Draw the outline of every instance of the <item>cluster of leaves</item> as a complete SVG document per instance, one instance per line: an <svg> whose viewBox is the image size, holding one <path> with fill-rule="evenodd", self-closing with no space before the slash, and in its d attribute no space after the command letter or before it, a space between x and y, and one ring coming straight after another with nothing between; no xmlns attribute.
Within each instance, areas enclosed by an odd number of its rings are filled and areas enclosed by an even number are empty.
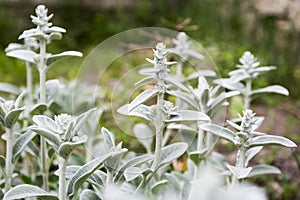
<svg viewBox="0 0 300 200"><path fill-rule="evenodd" d="M82 56L79 52L69 51L58 54L46 53L46 45L55 39L61 39L64 29L52 25L50 21L53 15L48 16L46 7L40 4L36 9L36 16L32 16L32 21L38 27L23 32L19 38L32 38L23 45L10 45L6 55L27 61L27 88L13 101L0 99L0 123L5 128L6 156L0 158L0 163L5 184L3 199L8 200L24 198L57 199L63 200L71 199L193 199L201 196L205 199L240 199L241 195L248 194L252 199L265 200L264 194L256 188L242 184L241 180L264 174L276 174L281 172L275 166L263 165L250 166L250 161L265 145L279 145L287 147L296 147L295 143L285 137L269 135L256 131L264 118L258 117L249 109L252 95L267 92L275 92L288 95L287 90L280 86L272 86L255 90L251 89L252 81L262 72L274 69L274 67L258 67L259 64L250 52L246 52L240 60L242 65L238 65L239 69L230 73L230 79L219 79L210 87L208 79L214 79L216 73L209 70L202 70L186 75L184 69L189 67L189 58L196 58L200 65L204 56L193 49L187 35L181 31L173 42L175 47L168 49L164 43L158 43L153 51L153 59L146 59L154 67L141 69L140 73L147 76L135 84L141 86L152 84L153 88L142 91L133 100L117 109L120 114L142 118L150 123L137 123L132 128L135 136L145 148L146 153L140 155L122 147L122 142L117 144L113 133L104 127L101 128L101 135L97 134L98 120L104 109L94 109L95 101L80 97L87 89L77 90L78 101L73 107L77 116L62 112L70 110L64 102L70 100L70 90L74 90L74 85L64 85L57 80L46 81L46 73L51 63L59 58L67 56ZM214 120L224 106L228 105L226 99L241 94L244 98L245 109L240 119L226 122L236 129L236 133L226 127L213 124ZM236 166L229 164L224 156L214 151L214 147L217 143L220 137L232 142L237 147ZM33 94L31 75L31 66L36 66L40 76L39 88ZM85 155L84 163L72 162L72 152L77 149ZM49 183L49 168L56 163L59 167L54 173L59 184ZM18 158L22 158L22 165L29 168L24 172L14 169ZM31 156L39 164L32 170L26 162ZM12 86L5 89L13 94L19 94L20 90ZM178 62L169 62L168 54L172 54ZM176 74L172 74L170 68L176 64ZM42 184L35 181L38 176L42 177ZM156 99L155 103L149 105L151 99ZM82 106L87 107L87 111L82 111ZM199 83L193 87L192 81ZM34 138L40 135L40 141ZM179 142L172 142L175 137ZM205 177L206 171L210 178ZM198 190L204 186L205 190ZM228 92L223 89L233 90Z"/></svg>

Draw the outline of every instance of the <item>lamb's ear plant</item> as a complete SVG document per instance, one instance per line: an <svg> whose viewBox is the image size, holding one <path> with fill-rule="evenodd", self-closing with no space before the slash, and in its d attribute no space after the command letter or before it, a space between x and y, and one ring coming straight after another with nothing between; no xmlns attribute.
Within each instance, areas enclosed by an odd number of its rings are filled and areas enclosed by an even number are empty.
<svg viewBox="0 0 300 200"><path fill-rule="evenodd" d="M136 191L137 192L146 186L158 169L164 166L171 161L177 158L187 150L187 144L182 142L173 144L163 147L163 135L164 129L168 123L187 121L210 121L210 118L202 112L190 110L180 110L172 104L173 103L165 99L165 94L171 94L172 89L178 90L189 91L188 88L179 81L169 76L169 65L176 64L173 62L167 62L167 50L165 44L161 43L158 43L155 50L153 50L154 54L154 60L147 59L147 61L153 64L155 68L147 68L140 71L148 76L136 84L146 83L150 81L155 81L155 85L154 89L149 89L142 92L128 104L125 105L118 109L119 113L131 116L136 116L141 117L151 122L155 129L155 142L154 159L151 165L151 168L146 171L148 171L147 175L144 175ZM143 103L156 96L156 104L151 106L144 105ZM140 171L141 173L145 171L145 169L135 169L135 171Z"/></svg>
<svg viewBox="0 0 300 200"><path fill-rule="evenodd" d="M48 15L48 10L44 5L40 5L35 8L36 16L31 16L33 23L38 27L26 30L19 36L19 39L31 38L35 38L38 42L39 46L39 54L29 49L19 49L11 51L7 53L8 56L15 57L24 60L37 66L39 73L39 104L46 104L46 73L49 68L50 64L59 59L63 57L70 56L82 56L81 52L73 51L67 51L57 54L46 53L46 46L54 40L60 40L62 37L62 33L66 33L66 30L62 28L56 26L52 26L51 20L53 16L53 14ZM48 173L46 164L47 156L47 148L45 139L42 137L40 142L41 148L41 165L43 177L43 186L46 191L48 190Z"/></svg>
<svg viewBox="0 0 300 200"><path fill-rule="evenodd" d="M249 109L251 101L255 95L265 93L276 93L288 96L289 93L287 89L279 85L273 85L253 90L252 86L253 82L257 77L263 73L271 70L275 70L277 68L274 66L265 66L259 67L260 64L252 53L247 50L239 60L241 64L236 65L238 69L229 72L230 78L226 78L215 80L216 83L219 84L225 88L231 90L239 91L243 97L244 105L244 110Z"/></svg>
<svg viewBox="0 0 300 200"><path fill-rule="evenodd" d="M21 97L18 97L16 101L10 100L5 101L5 100L1 98L0 101L0 120L2 124L5 128L6 150L5 165L5 169L2 169L4 173L5 183L5 190L6 192L11 188L13 172L14 167L13 160L13 155L14 133L14 127L20 115L24 110L26 108L22 107L19 107L19 102Z"/></svg>
<svg viewBox="0 0 300 200"><path fill-rule="evenodd" d="M264 146L273 145L278 145L291 148L298 146L294 142L284 137L280 136L270 135L256 131L257 127L256 121L254 117L255 115L252 110L246 110L243 112L243 116L240 116L241 120L241 124L239 125L230 121L226 121L238 131L236 133L231 130L218 125L210 124L205 124L200 126L201 129L207 131L228 141L234 144L238 150L236 158L236 166L226 165L231 174L233 175L232 182L235 186L237 184L237 180L240 180L258 175L269 174L275 174L280 173L279 169L273 166L267 165L257 165L252 167L248 167L249 161L255 156L259 153Z"/></svg>

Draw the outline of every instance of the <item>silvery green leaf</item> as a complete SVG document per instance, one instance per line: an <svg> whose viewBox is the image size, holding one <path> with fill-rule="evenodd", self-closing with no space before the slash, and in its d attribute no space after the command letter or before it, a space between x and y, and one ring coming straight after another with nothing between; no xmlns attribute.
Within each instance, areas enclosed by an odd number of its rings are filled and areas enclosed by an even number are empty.
<svg viewBox="0 0 300 200"><path fill-rule="evenodd" d="M250 172L247 176L247 178L253 177L258 175L273 174L281 174L281 172L277 167L269 165L267 165L261 164L263 165L258 165L254 166Z"/></svg>
<svg viewBox="0 0 300 200"><path fill-rule="evenodd" d="M129 112L133 110L135 108L141 104L145 102L156 95L159 91L155 89L153 90L149 89L147 90L146 90L141 93L136 97L134 99L129 105Z"/></svg>
<svg viewBox="0 0 300 200"><path fill-rule="evenodd" d="M50 42L53 40L61 40L62 36L62 34L57 32L54 32L50 33L47 37L47 41Z"/></svg>
<svg viewBox="0 0 300 200"><path fill-rule="evenodd" d="M227 165L227 167L231 172L237 179L243 179L247 177L251 171L252 169L252 167L245 168L241 168L230 165Z"/></svg>
<svg viewBox="0 0 300 200"><path fill-rule="evenodd" d="M33 121L38 127L46 129L49 131L56 133L60 132L59 131L59 125L52 119L46 116L42 115L34 115L32 119Z"/></svg>
<svg viewBox="0 0 300 200"><path fill-rule="evenodd" d="M143 170L141 169L143 168L137 167L130 167L126 168L124 172L124 176L127 182L131 181L132 180L133 180L141 175L142 175Z"/></svg>
<svg viewBox="0 0 300 200"><path fill-rule="evenodd" d="M252 96L253 94L266 93L276 93L288 96L289 95L289 91L285 88L279 85L271 85L273 86L269 86L255 90L254 90L251 92Z"/></svg>
<svg viewBox="0 0 300 200"><path fill-rule="evenodd" d="M219 136L234 143L235 145L236 141L236 138L234 132L228 129L217 125L211 124L202 124L204 125L200 125L200 127L202 130L207 131L214 134L215 135Z"/></svg>
<svg viewBox="0 0 300 200"><path fill-rule="evenodd" d="M214 84L215 83L222 86L223 87L230 90L234 90L242 92L241 91L243 90L244 86L243 84L239 82L235 82L235 83L230 80L230 78L224 78L220 79L214 80Z"/></svg>
<svg viewBox="0 0 300 200"><path fill-rule="evenodd" d="M231 76L230 79L233 83L236 83L244 80L252 78L251 77L251 75L247 73L243 72L244 73L239 73Z"/></svg>
<svg viewBox="0 0 300 200"><path fill-rule="evenodd" d="M286 138L281 136L270 135L266 135L264 136L258 136L252 139L251 143L249 145L250 148L258 146L273 145L279 145L292 148L297 146L294 142Z"/></svg>
<svg viewBox="0 0 300 200"><path fill-rule="evenodd" d="M194 134L197 134L197 130L193 128L190 126L183 124L178 124L172 123L168 125L167 128L168 129L172 129L186 131L190 132Z"/></svg>
<svg viewBox="0 0 300 200"><path fill-rule="evenodd" d="M111 170L111 172L117 170L121 160L122 160L122 158L128 151L129 150L125 148L121 148L121 146L122 142L115 147L116 148L111 149L112 153L111 157L105 161L104 166L105 166L107 170Z"/></svg>
<svg viewBox="0 0 300 200"><path fill-rule="evenodd" d="M107 129L103 127L102 126L101 132L103 136L105 144L108 150L109 150L115 147L115 139L113 133L112 133Z"/></svg>
<svg viewBox="0 0 300 200"><path fill-rule="evenodd" d="M2 83L1 81L0 86L0 91L2 92L9 93L15 95L19 95L20 93L20 89L17 87L9 83Z"/></svg>
<svg viewBox="0 0 300 200"><path fill-rule="evenodd" d="M153 135L152 131L149 126L143 123L137 123L133 128L133 132L135 136L142 145L144 146L148 153L150 153L151 152L151 148L153 140Z"/></svg>
<svg viewBox="0 0 300 200"><path fill-rule="evenodd" d="M151 192L154 194L159 194L164 187L165 186L168 184L168 181L164 179L165 180L161 180L157 182L153 185L151 187Z"/></svg>
<svg viewBox="0 0 300 200"><path fill-rule="evenodd" d="M246 157L245 164L245 166L248 166L250 160L255 156L262 150L263 146L256 146L258 147L249 148L251 149L247 150L245 157Z"/></svg>
<svg viewBox="0 0 300 200"><path fill-rule="evenodd" d="M34 59L37 54L34 52L30 50L13 50L15 51L11 51L6 54L7 56L17 58L31 63L35 63L35 60Z"/></svg>
<svg viewBox="0 0 300 200"><path fill-rule="evenodd" d="M59 147L58 151L58 155L65 159L67 159L74 149L83 144L86 143L87 139L88 138L83 136L81 137L80 137L78 141L74 142L63 142Z"/></svg>
<svg viewBox="0 0 300 200"><path fill-rule="evenodd" d="M276 69L276 66L266 66L262 67L256 68L252 71L255 72L264 72L274 70Z"/></svg>
<svg viewBox="0 0 300 200"><path fill-rule="evenodd" d="M148 114L150 110L150 107L145 105L140 105L131 111L129 113L129 104L125 104L127 105L124 105L117 110L117 112L124 115L140 117L145 119L149 121L150 121L150 118Z"/></svg>
<svg viewBox="0 0 300 200"><path fill-rule="evenodd" d="M53 145L54 149L58 150L58 148L60 144L60 139L58 135L45 128L43 128L36 126L30 126L29 129L30 129L38 134L43 137L47 139L50 144Z"/></svg>
<svg viewBox="0 0 300 200"><path fill-rule="evenodd" d="M117 171L118 171L116 175L115 176L114 180L117 182L119 181L122 176L124 171L129 167L136 166L144 163L149 161L153 159L153 155L149 154L145 154L140 156L134 157L131 159L127 161L121 166L119 167Z"/></svg>
<svg viewBox="0 0 300 200"><path fill-rule="evenodd" d="M260 116L256 116L258 117L254 117L255 121L252 127L254 131L255 130L258 129L262 124L265 118L266 117Z"/></svg>
<svg viewBox="0 0 300 200"><path fill-rule="evenodd" d="M30 141L35 137L36 133L35 133L30 130L27 131L27 132L18 137L16 141L14 142L13 147L13 162L15 162L17 158L21 153Z"/></svg>
<svg viewBox="0 0 300 200"><path fill-rule="evenodd" d="M137 86L147 83L151 82L156 79L155 78L154 76L149 76L147 77L146 77L134 84L136 86Z"/></svg>
<svg viewBox="0 0 300 200"><path fill-rule="evenodd" d="M32 115L40 115L44 113L47 109L47 105L42 103L40 103L35 105L31 108L30 113Z"/></svg>
<svg viewBox="0 0 300 200"><path fill-rule="evenodd" d="M178 143L174 143L169 145L162 148L161 152L161 156L158 168L159 168L164 165L169 163L178 158L183 154L185 153L188 147L188 145L187 143L179 142Z"/></svg>
<svg viewBox="0 0 300 200"><path fill-rule="evenodd" d="M26 90L22 91L18 97L16 99L14 103L14 105L15 107L13 108L20 108L21 104L23 100L26 95L26 91L24 91Z"/></svg>
<svg viewBox="0 0 300 200"><path fill-rule="evenodd" d="M28 198L36 197L40 199L47 200L58 200L58 197L55 195L47 192L43 190L36 186L25 184L21 184L23 185L19 185L9 190L4 196L3 200L12 200Z"/></svg>
<svg viewBox="0 0 300 200"><path fill-rule="evenodd" d="M59 80L55 79L51 80L46 81L46 86L47 100L47 104L50 104L53 100L54 97L57 92L58 92L60 83Z"/></svg>
<svg viewBox="0 0 300 200"><path fill-rule="evenodd" d="M85 112L76 118L76 120L74 128L73 132L74 131L79 131L79 129L81 129L84 124L92 114L93 113L97 110L97 108L93 108Z"/></svg>
<svg viewBox="0 0 300 200"><path fill-rule="evenodd" d="M8 45L9 46L5 48L5 52L7 52L15 50L24 49L25 48L23 44L15 43L11 43Z"/></svg>
<svg viewBox="0 0 300 200"><path fill-rule="evenodd" d="M66 179L69 180L80 168L80 166L74 165L68 165L66 168ZM55 171L54 174L57 176L59 176L59 169Z"/></svg>
<svg viewBox="0 0 300 200"><path fill-rule="evenodd" d="M73 197L78 191L78 190L85 181L89 178L91 174L103 165L103 164L107 159L111 157L112 154L110 153L104 155L94 159L81 167L76 172L71 178L68 183L67 189L67 193L69 197L69 198L73 198Z"/></svg>
<svg viewBox="0 0 300 200"><path fill-rule="evenodd" d="M242 127L234 123L229 120L226 120L227 123L234 128L240 131L242 130Z"/></svg>
<svg viewBox="0 0 300 200"><path fill-rule="evenodd" d="M206 149L204 149L200 151L193 151L189 153L189 156L192 161L198 166L198 163L199 165L201 159L205 158L207 153L208 153L208 150Z"/></svg>
<svg viewBox="0 0 300 200"><path fill-rule="evenodd" d="M170 77L168 77L164 79L166 82L174 86L175 88L180 89L184 91L189 92L189 89L184 85L175 79Z"/></svg>
<svg viewBox="0 0 300 200"><path fill-rule="evenodd" d="M66 31L66 29L60 27L54 26L49 27L45 32L48 33L56 32L65 33Z"/></svg>
<svg viewBox="0 0 300 200"><path fill-rule="evenodd" d="M89 189L85 189L81 192L80 196L80 200L101 200L101 199L96 193Z"/></svg>
<svg viewBox="0 0 300 200"><path fill-rule="evenodd" d="M169 119L165 120L165 122L173 122L190 121L210 121L210 117L203 113L198 111L188 110L180 110L179 115L174 116Z"/></svg>
<svg viewBox="0 0 300 200"><path fill-rule="evenodd" d="M48 66L52 63L59 59L66 57L74 56L78 57L82 57L83 54L81 52L75 51L66 51L59 54L49 55L48 55L46 63Z"/></svg>
<svg viewBox="0 0 300 200"><path fill-rule="evenodd" d="M208 77L212 77L216 76L216 73L214 71L210 70L200 70L195 72L194 72L187 77L186 80L190 80L198 78L200 76Z"/></svg>
<svg viewBox="0 0 300 200"><path fill-rule="evenodd" d="M211 99L207 104L207 106L211 108L212 109L223 103L226 99L240 94L240 92L238 91L232 91L228 92L223 92L216 97L215 99Z"/></svg>
<svg viewBox="0 0 300 200"><path fill-rule="evenodd" d="M39 31L38 30L34 28L34 29L25 30L18 38L20 40L25 38L32 37L38 39L45 38L46 36L43 32Z"/></svg>
<svg viewBox="0 0 300 200"><path fill-rule="evenodd" d="M145 75L153 75L158 72L159 72L159 69L156 69L152 67L150 68L144 68L140 70L139 71L140 74ZM150 60L151 61L153 60L148 59L148 62ZM153 62L152 64L154 64Z"/></svg>
<svg viewBox="0 0 300 200"><path fill-rule="evenodd" d="M5 125L6 127L11 128L17 121L20 115L23 111L25 109L23 106L22 108L14 109L7 113L4 119Z"/></svg>
<svg viewBox="0 0 300 200"><path fill-rule="evenodd" d="M186 103L192 107L192 109L198 109L198 105L197 104L188 94L177 90L178 91L173 90L171 91L167 90L166 93L176 97L182 100Z"/></svg>

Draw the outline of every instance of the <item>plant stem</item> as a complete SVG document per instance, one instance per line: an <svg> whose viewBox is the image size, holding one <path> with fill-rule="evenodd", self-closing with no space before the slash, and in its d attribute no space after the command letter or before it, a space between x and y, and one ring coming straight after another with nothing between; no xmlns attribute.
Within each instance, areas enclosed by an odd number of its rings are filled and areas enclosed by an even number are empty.
<svg viewBox="0 0 300 200"><path fill-rule="evenodd" d="M244 147L240 147L242 148L239 148L237 155L238 155L237 158L236 167L240 168L241 169L245 168L245 164L246 150ZM233 177L232 184L234 187L238 186L239 181L238 180L234 175Z"/></svg>
<svg viewBox="0 0 300 200"><path fill-rule="evenodd" d="M33 100L32 91L32 68L29 62L26 62L26 89L27 95L26 102L25 117L28 119L24 121L24 127L27 127L28 125L28 121Z"/></svg>
<svg viewBox="0 0 300 200"><path fill-rule="evenodd" d="M65 200L67 199L66 192L66 174L67 160L59 156L58 158L59 162L59 200Z"/></svg>
<svg viewBox="0 0 300 200"><path fill-rule="evenodd" d="M244 97L244 110L249 109L251 100L252 83L252 80L251 79L247 79L246 82L246 89Z"/></svg>
<svg viewBox="0 0 300 200"><path fill-rule="evenodd" d="M157 168L159 164L161 156L162 143L163 137L163 130L164 126L163 117L163 111L164 97L164 93L159 93L157 96L157 102L156 117L155 121L156 137L155 152L155 156L154 161L151 168L152 168L154 172ZM157 84L160 85L160 83Z"/></svg>
<svg viewBox="0 0 300 200"><path fill-rule="evenodd" d="M46 104L46 73L47 67L45 62L46 50L46 41L44 40L40 40L40 60L38 68L39 68L40 88L40 103ZM41 153L41 165L43 180L43 189L46 191L48 191L48 170L46 165L47 153L47 145L45 140L42 136L40 139Z"/></svg>
<svg viewBox="0 0 300 200"><path fill-rule="evenodd" d="M7 192L11 187L12 178L13 170L12 156L13 142L13 127L11 128L6 128L6 161L5 165L6 169L5 184L5 192Z"/></svg>

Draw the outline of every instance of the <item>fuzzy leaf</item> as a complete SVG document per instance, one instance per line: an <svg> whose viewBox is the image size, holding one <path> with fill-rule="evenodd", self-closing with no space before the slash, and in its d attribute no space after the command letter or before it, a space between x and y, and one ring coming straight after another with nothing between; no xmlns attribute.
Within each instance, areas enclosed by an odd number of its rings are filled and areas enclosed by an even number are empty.
<svg viewBox="0 0 300 200"><path fill-rule="evenodd" d="M207 149L203 149L202 151L194 151L189 153L190 158L198 167L199 162L200 164L201 159L205 158L207 153L208 153Z"/></svg>
<svg viewBox="0 0 300 200"><path fill-rule="evenodd" d="M250 148L253 147L257 146L274 145L279 145L292 148L297 146L294 142L286 138L281 136L270 135L267 135L263 136L258 136L252 139L252 140L249 146Z"/></svg>
<svg viewBox="0 0 300 200"><path fill-rule="evenodd" d="M131 111L129 113L129 104L125 104L127 105L124 105L117 110L117 112L124 115L140 117L145 119L149 121L150 121L150 117L146 114L149 113L150 107L145 105L140 105Z"/></svg>
<svg viewBox="0 0 300 200"><path fill-rule="evenodd" d="M20 115L23 111L25 108L23 107L21 108L11 110L8 114L7 112L7 115L5 117L5 126L9 128L10 128L15 124L18 119Z"/></svg>
<svg viewBox="0 0 300 200"><path fill-rule="evenodd" d="M68 183L67 189L67 193L70 198L72 198L78 191L78 190L85 181L86 180L90 177L90 175L100 167L107 159L111 157L111 153L109 153L92 160L84 165L78 170L76 172L71 178Z"/></svg>
<svg viewBox="0 0 300 200"><path fill-rule="evenodd" d="M80 200L101 200L101 199L96 193L91 190L87 189L85 189L81 192L80 196Z"/></svg>
<svg viewBox="0 0 300 200"><path fill-rule="evenodd" d="M276 93L288 96L289 95L289 91L285 88L279 85L271 85L273 86L269 86L255 90L251 92L252 96L253 94L266 93Z"/></svg>
<svg viewBox="0 0 300 200"><path fill-rule="evenodd" d="M276 167L270 165L266 165L262 164L263 165L258 165L254 166L250 172L247 176L247 178L253 177L258 175L273 174L281 174L281 171Z"/></svg>
<svg viewBox="0 0 300 200"><path fill-rule="evenodd" d="M11 51L6 54L8 56L20 59L31 63L35 63L35 62L34 58L38 55L36 53L30 50L13 50L15 51Z"/></svg>
<svg viewBox="0 0 300 200"><path fill-rule="evenodd" d="M173 124L169 124L167 127L167 129L175 129L183 131L187 131L193 133L193 134L197 134L197 131L193 128L190 126L183 124L179 124L171 123Z"/></svg>
<svg viewBox="0 0 300 200"><path fill-rule="evenodd" d="M66 31L66 29L60 27L54 26L49 27L45 32L48 33L56 32L65 33Z"/></svg>
<svg viewBox="0 0 300 200"><path fill-rule="evenodd" d="M11 84L7 83L0 83L0 91L3 92L9 93L15 95L19 95L20 93L20 89L17 87Z"/></svg>
<svg viewBox="0 0 300 200"><path fill-rule="evenodd" d="M210 121L210 117L203 113L198 111L188 110L180 110L179 115L174 116L167 120L164 121L167 122L173 122L190 121Z"/></svg>
<svg viewBox="0 0 300 200"><path fill-rule="evenodd" d="M24 185L19 185L9 190L4 196L3 200L11 200L29 198L36 197L40 199L47 200L58 200L58 197L55 195L47 192L39 188L39 187L26 184L22 184Z"/></svg>
<svg viewBox="0 0 300 200"><path fill-rule="evenodd" d="M234 132L232 132L232 131L228 129L217 125L211 124L202 124L204 125L200 125L200 127L201 129L209 132L214 134L215 135L219 136L234 143L236 143L236 140Z"/></svg>
<svg viewBox="0 0 300 200"><path fill-rule="evenodd" d="M195 79L199 77L200 76L208 77L212 77L216 76L216 72L215 72L211 70L201 70L194 72L187 77L186 79L189 80Z"/></svg>
<svg viewBox="0 0 300 200"><path fill-rule="evenodd" d="M244 168L239 168L234 166L228 165L227 166L227 167L231 172L237 179L243 179L247 177L251 171L252 169L252 167Z"/></svg>
<svg viewBox="0 0 300 200"><path fill-rule="evenodd" d="M42 103L41 103L34 105L35 106L31 109L30 114L33 115L40 115L44 113L47 109L47 105Z"/></svg>
<svg viewBox="0 0 300 200"><path fill-rule="evenodd" d="M59 131L59 127L57 123L52 119L46 116L42 115L34 115L32 119L35 124L40 128L42 128L46 129L51 132L56 133L60 132Z"/></svg>
<svg viewBox="0 0 300 200"><path fill-rule="evenodd" d="M101 132L103 135L104 141L107 148L109 150L115 147L115 141L113 133L112 133L107 129L103 127L102 126Z"/></svg>
<svg viewBox="0 0 300 200"><path fill-rule="evenodd" d="M220 79L214 80L214 84L215 83L222 86L223 87L230 90L242 91L244 87L244 85L242 83L238 82L231 82L233 81L229 79L231 78L222 78L224 79Z"/></svg>
<svg viewBox="0 0 300 200"><path fill-rule="evenodd" d="M50 144L53 145L53 146L57 151L60 144L60 139L58 135L50 131L45 128L41 128L37 126L30 126L29 129L30 129L38 134L43 137L47 139Z"/></svg>
<svg viewBox="0 0 300 200"><path fill-rule="evenodd" d="M128 167L124 172L124 176L127 182L129 182L129 181L133 180L141 175L143 171L140 167Z"/></svg>
<svg viewBox="0 0 300 200"><path fill-rule="evenodd" d="M60 80L54 79L52 80L48 80L46 83L46 88L47 100L47 104L50 104L52 102L55 95L59 89L60 82L58 81Z"/></svg>
<svg viewBox="0 0 300 200"><path fill-rule="evenodd" d="M161 152L161 156L158 168L173 161L174 160L179 157L186 152L187 148L188 148L188 144L187 143L179 142L178 143L174 143L167 146L163 147Z"/></svg>
<svg viewBox="0 0 300 200"><path fill-rule="evenodd" d="M245 166L249 166L248 165L251 159L255 156L261 151L263 147L261 146L256 146L258 147L249 148L251 149L247 150L245 157L246 157L245 164Z"/></svg>
<svg viewBox="0 0 300 200"><path fill-rule="evenodd" d="M136 166L149 161L153 159L153 155L149 154L145 154L140 156L134 157L131 159L127 161L117 170L118 172L115 176L115 180L116 182L119 181L122 176L124 171L129 167L131 167Z"/></svg>
<svg viewBox="0 0 300 200"><path fill-rule="evenodd" d="M59 54L49 55L47 58L46 64L49 66L51 64L57 60L65 57L69 57L71 56L82 57L83 54L81 52L75 51L67 51L63 52Z"/></svg>
<svg viewBox="0 0 300 200"><path fill-rule="evenodd" d="M35 137L36 133L31 131L32 130L28 130L27 132L18 137L18 139L14 142L13 147L13 162L15 162L17 158L21 153L30 141Z"/></svg>
<svg viewBox="0 0 300 200"><path fill-rule="evenodd" d="M78 140L80 141L74 142L65 142L61 144L58 150L59 157L60 155L62 158L67 159L74 149L79 146L85 143L86 143L87 139L88 138L83 136Z"/></svg>
<svg viewBox="0 0 300 200"><path fill-rule="evenodd" d="M51 42L53 40L61 40L62 36L62 34L57 32L52 32L54 33L50 33L47 37L48 42Z"/></svg>
<svg viewBox="0 0 300 200"><path fill-rule="evenodd" d="M158 95L158 90L153 90L150 89L146 90L141 93L135 98L134 99L129 105L129 111L131 111L135 108L141 104L145 102L156 95L157 93Z"/></svg>
<svg viewBox="0 0 300 200"><path fill-rule="evenodd" d="M168 182L167 180L161 180L157 182L151 187L151 192L155 194L159 194L164 187L165 186L169 183Z"/></svg>
<svg viewBox="0 0 300 200"><path fill-rule="evenodd" d="M147 83L151 82L156 79L155 78L154 76L149 76L147 77L146 77L134 84L136 86L137 86Z"/></svg>
<svg viewBox="0 0 300 200"><path fill-rule="evenodd" d="M262 67L259 67L254 69L253 72L264 72L274 70L276 69L276 66L266 66Z"/></svg>
<svg viewBox="0 0 300 200"><path fill-rule="evenodd" d="M193 109L198 109L197 103L186 93L179 91L172 91L174 90L170 91L169 90L165 93L167 93L176 97L182 100L186 103L190 105Z"/></svg>
<svg viewBox="0 0 300 200"><path fill-rule="evenodd" d="M175 79L171 78L172 77L169 77L165 78L165 81L170 84L174 86L175 88L180 89L184 91L189 92L189 89L184 85Z"/></svg>
<svg viewBox="0 0 300 200"><path fill-rule="evenodd" d="M135 136L142 145L144 146L148 153L152 152L151 151L151 149L153 138L153 134L151 129L150 128L150 127L143 123L137 123L133 128L133 132Z"/></svg>

